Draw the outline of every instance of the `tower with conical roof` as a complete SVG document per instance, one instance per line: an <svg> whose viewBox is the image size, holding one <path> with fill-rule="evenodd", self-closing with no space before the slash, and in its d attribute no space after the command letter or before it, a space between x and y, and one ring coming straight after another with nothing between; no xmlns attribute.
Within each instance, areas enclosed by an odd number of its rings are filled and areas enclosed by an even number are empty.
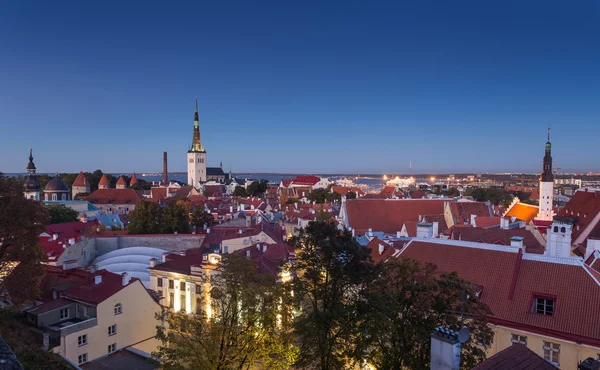
<svg viewBox="0 0 600 370"><path fill-rule="evenodd" d="M24 195L26 198L35 200L40 201L40 185L36 173L36 167L33 161L32 148L30 147L29 163L26 168L27 174L24 179Z"/></svg>
<svg viewBox="0 0 600 370"><path fill-rule="evenodd" d="M540 177L539 190L539 211L536 219L542 221L552 221L554 216L553 207L554 181L554 177L552 164L550 134L550 128L548 128L548 140L545 145L545 155L543 159L543 171Z"/></svg>
<svg viewBox="0 0 600 370"><path fill-rule="evenodd" d="M188 152L187 159L188 157L188 185L192 186L195 188L200 188L202 183L206 182L207 171L206 170L206 152L201 142L200 135L200 131L198 113L198 102L196 97L196 103L194 119L193 137L191 146Z"/></svg>

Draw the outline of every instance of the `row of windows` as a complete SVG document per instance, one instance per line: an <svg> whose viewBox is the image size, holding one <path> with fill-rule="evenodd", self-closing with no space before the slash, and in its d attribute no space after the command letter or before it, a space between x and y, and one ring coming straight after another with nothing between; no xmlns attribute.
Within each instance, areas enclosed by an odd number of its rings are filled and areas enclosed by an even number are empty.
<svg viewBox="0 0 600 370"><path fill-rule="evenodd" d="M168 288L170 289L174 289L175 284L175 280L169 279L168 282ZM181 291L185 291L186 289L186 282L179 282L179 287ZM159 277L157 279L157 285L159 288L163 287L163 278ZM195 292L197 294L201 294L201 285L197 284L196 283Z"/></svg>
<svg viewBox="0 0 600 370"><path fill-rule="evenodd" d="M204 159L199 157L197 159L197 163L204 163ZM194 162L193 158L189 158L189 163L194 163Z"/></svg>
<svg viewBox="0 0 600 370"><path fill-rule="evenodd" d="M549 361L558 366L560 358L560 344L555 343L547 341L543 341L542 351L543 353L543 358L548 361ZM513 333L511 335L511 342L513 345L518 344L522 345L527 346L527 336L522 335Z"/></svg>
<svg viewBox="0 0 600 370"><path fill-rule="evenodd" d="M57 201L58 199L57 194L55 193L53 193L51 199L53 201ZM67 196L64 192L61 196L61 200L64 201L68 200L67 199ZM45 195L45 200L48 201L49 199L49 197L47 193Z"/></svg>
<svg viewBox="0 0 600 370"><path fill-rule="evenodd" d="M88 355L89 354L85 353L78 356L78 364L80 365L85 363L88 362ZM114 343L109 345L108 344L107 353L109 354L114 353L116 350L116 343Z"/></svg>

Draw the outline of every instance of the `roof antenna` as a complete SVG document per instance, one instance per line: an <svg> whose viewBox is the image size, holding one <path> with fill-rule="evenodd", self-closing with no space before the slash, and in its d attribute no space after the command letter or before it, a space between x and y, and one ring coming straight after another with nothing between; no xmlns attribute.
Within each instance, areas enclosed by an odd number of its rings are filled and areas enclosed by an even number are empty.
<svg viewBox="0 0 600 370"><path fill-rule="evenodd" d="M548 129L548 141L550 141L550 133L551 129L549 124Z"/></svg>

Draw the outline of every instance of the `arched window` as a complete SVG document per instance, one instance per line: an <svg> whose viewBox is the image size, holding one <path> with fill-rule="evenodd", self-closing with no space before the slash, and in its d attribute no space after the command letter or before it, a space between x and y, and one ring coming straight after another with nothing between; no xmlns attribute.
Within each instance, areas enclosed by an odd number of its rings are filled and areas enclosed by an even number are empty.
<svg viewBox="0 0 600 370"><path fill-rule="evenodd" d="M561 233L565 233L566 232L566 228L565 227L561 227Z"/></svg>
<svg viewBox="0 0 600 370"><path fill-rule="evenodd" d="M45 200L48 201L48 194L45 194Z"/></svg>
<svg viewBox="0 0 600 370"><path fill-rule="evenodd" d="M554 232L558 232L558 228L556 225L553 230Z"/></svg>
<svg viewBox="0 0 600 370"><path fill-rule="evenodd" d="M57 199L57 195L56 194L52 194L52 201L56 201Z"/></svg>
<svg viewBox="0 0 600 370"><path fill-rule="evenodd" d="M63 193L61 197L61 198L64 202L66 199L66 194Z"/></svg>
<svg viewBox="0 0 600 370"><path fill-rule="evenodd" d="M122 305L123 304L119 303L114 306L114 315L118 315L122 313Z"/></svg>

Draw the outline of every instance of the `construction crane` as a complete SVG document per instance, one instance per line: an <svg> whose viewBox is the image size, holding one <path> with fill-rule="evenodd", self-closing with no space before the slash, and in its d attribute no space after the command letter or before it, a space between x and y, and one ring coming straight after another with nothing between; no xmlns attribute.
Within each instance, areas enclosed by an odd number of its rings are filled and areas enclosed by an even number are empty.
<svg viewBox="0 0 600 370"><path fill-rule="evenodd" d="M559 173L558 172L562 169L561 168L555 167L554 166L553 171L555 175Z"/></svg>

